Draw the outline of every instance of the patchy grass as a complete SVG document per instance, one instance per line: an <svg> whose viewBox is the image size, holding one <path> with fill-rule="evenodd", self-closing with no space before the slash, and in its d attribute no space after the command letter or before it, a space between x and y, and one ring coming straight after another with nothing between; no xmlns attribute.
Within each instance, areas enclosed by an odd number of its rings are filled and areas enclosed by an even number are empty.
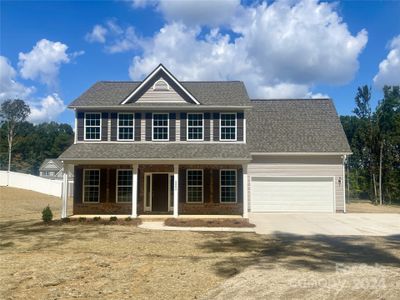
<svg viewBox="0 0 400 300"><path fill-rule="evenodd" d="M358 201L353 201L350 203L346 205L347 209L347 212L352 213L400 213L400 205L387 205L387 204L380 206L382 205L374 205L372 202L368 201L356 200Z"/></svg>
<svg viewBox="0 0 400 300"><path fill-rule="evenodd" d="M252 233L206 233L144 230L133 226L118 225L104 226L88 219L81 223L70 220L59 226L46 225L41 222L41 211L48 203L58 219L61 203L57 198L17 189L0 188L0 228L1 232L0 251L0 299L133 299L192 299L205 297L211 299L247 299L251 298L266 299L322 299L397 299L400 294L400 237L364 237L290 236L278 233L271 236L263 236ZM379 287L370 280L379 279ZM325 286L324 282L338 284Z"/></svg>
<svg viewBox="0 0 400 300"><path fill-rule="evenodd" d="M165 220L164 224L167 226L188 227L223 227L246 228L251 228L256 226L250 223L248 219L231 219L227 218L215 219L198 219L190 218L186 219L182 218L177 219L175 218L170 218Z"/></svg>

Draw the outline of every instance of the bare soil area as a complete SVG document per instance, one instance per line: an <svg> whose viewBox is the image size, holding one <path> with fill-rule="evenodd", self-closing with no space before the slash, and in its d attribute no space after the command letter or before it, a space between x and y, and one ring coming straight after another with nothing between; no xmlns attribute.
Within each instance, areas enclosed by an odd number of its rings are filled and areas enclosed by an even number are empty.
<svg viewBox="0 0 400 300"><path fill-rule="evenodd" d="M341 237L313 236L309 237L291 236L263 236L250 233L210 233L149 231L132 226L116 225L107 225L99 223L72 224L64 223L60 226L44 225L40 220L42 210L48 203L58 217L61 201L57 198L17 189L0 188L0 228L1 232L0 257L0 299L194 299L198 298L241 299L313 298L324 299L398 299L400 295L400 237ZM380 279L377 284L367 280Z"/></svg>
<svg viewBox="0 0 400 300"><path fill-rule="evenodd" d="M360 200L356 201L352 201L351 203L347 204L346 203L347 212L352 213L400 213L400 205L375 205L369 201L363 201Z"/></svg>

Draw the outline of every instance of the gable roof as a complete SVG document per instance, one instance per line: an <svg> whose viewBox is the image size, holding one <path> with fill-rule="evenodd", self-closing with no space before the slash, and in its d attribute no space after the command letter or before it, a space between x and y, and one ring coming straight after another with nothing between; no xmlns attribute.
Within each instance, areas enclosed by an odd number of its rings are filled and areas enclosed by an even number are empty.
<svg viewBox="0 0 400 300"><path fill-rule="evenodd" d="M201 103L198 107L203 106L236 106L241 107L252 106L243 82L239 81L184 81L180 84ZM121 102L129 96L140 84L140 82L126 81L101 81L96 83L71 103L68 108L85 108L108 107L122 108L125 107L140 107L155 106L160 107L160 104L149 104L132 102L121 105ZM173 106L192 107L197 107L190 103L182 103L178 104L173 104Z"/></svg>
<svg viewBox="0 0 400 300"><path fill-rule="evenodd" d="M247 141L251 153L304 153L351 153L349 145L333 103L331 99L296 99L262 100L259 99L251 101L253 108L247 117Z"/></svg>
<svg viewBox="0 0 400 300"><path fill-rule="evenodd" d="M40 170L46 170L57 171L62 169L62 163L59 159L55 158L50 158L52 159L45 159L41 165L39 169ZM50 163L54 163L55 167L48 167L46 166Z"/></svg>
<svg viewBox="0 0 400 300"><path fill-rule="evenodd" d="M166 80L170 86L172 86L174 90L181 94L185 98L189 98L192 102L196 104L200 104L198 100L174 77L161 63L157 68L156 68L136 87L120 104L125 104L132 100L136 100L134 96L139 96L149 89L153 85L156 80L161 79Z"/></svg>

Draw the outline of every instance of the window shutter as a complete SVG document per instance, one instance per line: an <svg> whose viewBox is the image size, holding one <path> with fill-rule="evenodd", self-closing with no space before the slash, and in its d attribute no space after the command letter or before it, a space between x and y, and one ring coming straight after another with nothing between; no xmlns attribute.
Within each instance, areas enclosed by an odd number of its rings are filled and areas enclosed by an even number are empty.
<svg viewBox="0 0 400 300"><path fill-rule="evenodd" d="M220 113L214 113L213 116L213 137L214 141L219 141L219 135L220 131L219 127L220 123Z"/></svg>
<svg viewBox="0 0 400 300"><path fill-rule="evenodd" d="M151 141L152 139L152 114L150 113L145 113L145 137L146 141Z"/></svg>
<svg viewBox="0 0 400 300"><path fill-rule="evenodd" d="M135 138L134 136L135 141L140 141L141 137L141 113L135 113L135 128L134 130L135 134Z"/></svg>
<svg viewBox="0 0 400 300"><path fill-rule="evenodd" d="M244 139L244 114L243 112L239 112L238 114L237 112L237 141L243 141Z"/></svg>
<svg viewBox="0 0 400 300"><path fill-rule="evenodd" d="M211 131L210 124L210 113L204 113L204 140L206 141L210 141L210 129Z"/></svg>
<svg viewBox="0 0 400 300"><path fill-rule="evenodd" d="M107 141L108 139L108 120L109 114L107 112L103 112L101 115L102 117L101 138L102 141Z"/></svg>
<svg viewBox="0 0 400 300"><path fill-rule="evenodd" d="M169 113L169 141L175 141L176 139L176 113Z"/></svg>
<svg viewBox="0 0 400 300"><path fill-rule="evenodd" d="M118 113L114 112L112 113L111 114L111 136L110 140L112 141L116 141L117 139L117 114Z"/></svg>
<svg viewBox="0 0 400 300"><path fill-rule="evenodd" d="M84 139L84 112L78 112L77 115L77 140L79 141L83 141Z"/></svg>
<svg viewBox="0 0 400 300"><path fill-rule="evenodd" d="M180 131L180 140L182 141L186 141L187 139L186 134L187 118L187 114L185 113L181 113L180 116L180 122L181 126Z"/></svg>

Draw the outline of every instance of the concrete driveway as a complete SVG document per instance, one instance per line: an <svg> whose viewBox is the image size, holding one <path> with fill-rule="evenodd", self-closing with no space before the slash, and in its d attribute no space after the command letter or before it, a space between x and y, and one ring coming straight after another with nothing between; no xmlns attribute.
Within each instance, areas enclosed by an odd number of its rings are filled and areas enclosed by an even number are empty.
<svg viewBox="0 0 400 300"><path fill-rule="evenodd" d="M256 225L256 233L263 234L271 234L282 233L300 235L339 235L378 236L400 235L400 214L386 214L364 213L346 213L348 214L339 213L335 214L325 213L249 213L250 222Z"/></svg>

